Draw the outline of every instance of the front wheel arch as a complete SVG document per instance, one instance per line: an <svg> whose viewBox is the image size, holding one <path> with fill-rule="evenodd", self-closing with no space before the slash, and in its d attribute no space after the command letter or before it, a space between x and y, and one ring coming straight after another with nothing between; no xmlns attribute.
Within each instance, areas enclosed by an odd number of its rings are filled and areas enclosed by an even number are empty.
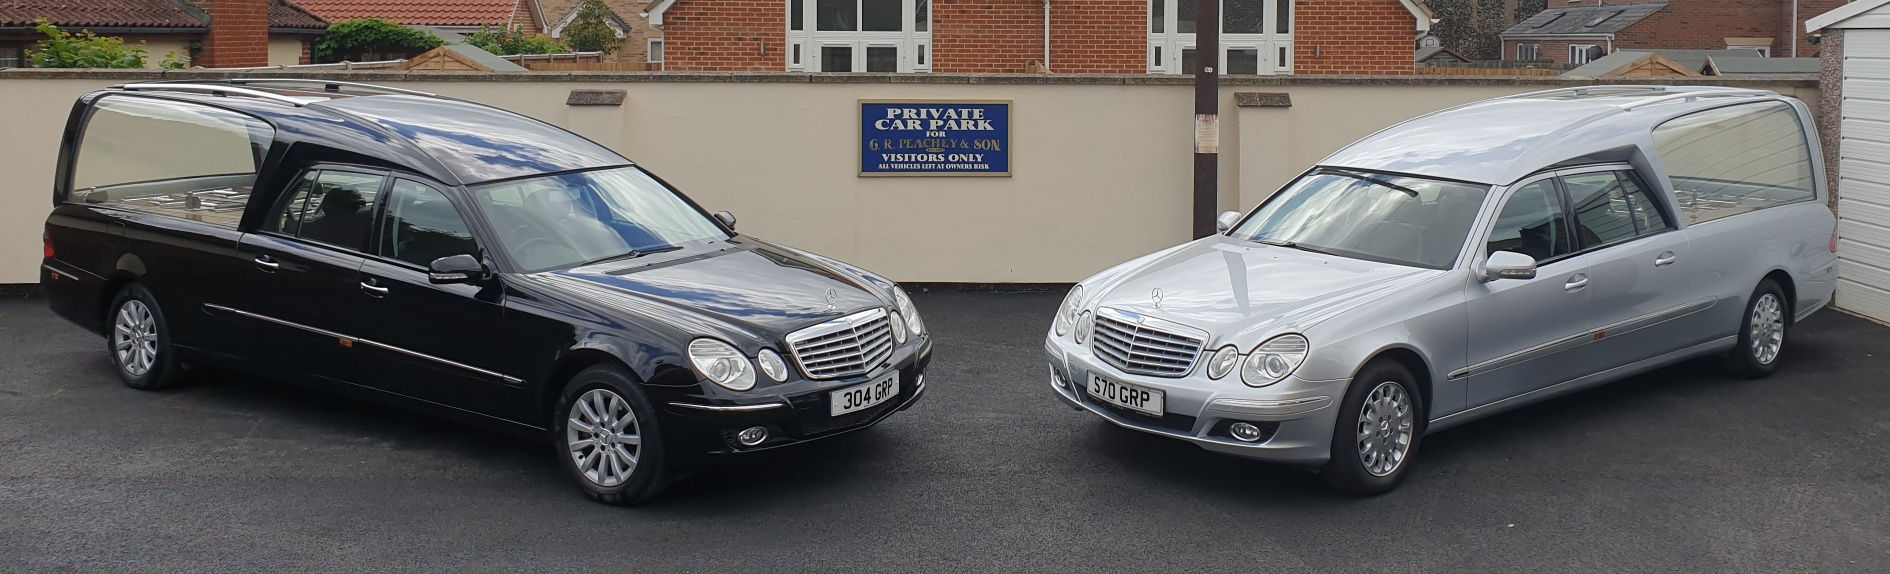
<svg viewBox="0 0 1890 574"><path fill-rule="evenodd" d="M1432 411L1433 391L1432 371L1424 358L1415 351L1405 347L1392 347L1380 351L1365 361L1361 362L1359 367L1353 374L1353 380L1370 365L1378 361L1391 361L1399 364L1415 377L1421 411L1417 421L1420 435L1428 425L1429 415Z"/></svg>
<svg viewBox="0 0 1890 574"><path fill-rule="evenodd" d="M571 379L584 370L598 365L613 364L622 368L627 372L634 372L625 362L615 355L606 351L588 348L581 348L566 353L559 358L540 385L539 399L537 412L546 413L550 418L546 419L547 428L555 428L559 415L556 408L565 387Z"/></svg>

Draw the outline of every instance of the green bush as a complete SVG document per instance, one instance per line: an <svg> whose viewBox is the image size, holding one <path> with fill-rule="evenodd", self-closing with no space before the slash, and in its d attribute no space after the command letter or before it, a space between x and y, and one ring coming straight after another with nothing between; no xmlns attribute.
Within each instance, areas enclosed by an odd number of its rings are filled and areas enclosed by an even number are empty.
<svg viewBox="0 0 1890 574"><path fill-rule="evenodd" d="M443 42L440 38L420 30L377 18L365 18L334 23L328 29L327 33L314 49L314 59L319 63L331 63L365 54L408 53L415 55L441 46Z"/></svg>
<svg viewBox="0 0 1890 574"><path fill-rule="evenodd" d="M495 28L485 25L480 31L468 36L466 43L496 55L525 55L569 53L570 49L557 40L549 37L529 34L518 28Z"/></svg>
<svg viewBox="0 0 1890 574"><path fill-rule="evenodd" d="M622 41L607 22L610 17L610 8L601 0L583 0L577 9L580 13L564 30L563 34L572 49L583 52L595 52L614 53L622 47Z"/></svg>
<svg viewBox="0 0 1890 574"><path fill-rule="evenodd" d="M146 51L142 42L135 46L129 46L120 38L98 36L86 29L75 35L53 26L45 18L37 18L35 29L49 38L38 41L36 48L29 52L30 66L44 68L144 68Z"/></svg>
<svg viewBox="0 0 1890 574"><path fill-rule="evenodd" d="M175 69L179 70L188 68L190 65L190 59L188 54L180 54L174 51L169 51L160 63L159 67L163 69Z"/></svg>

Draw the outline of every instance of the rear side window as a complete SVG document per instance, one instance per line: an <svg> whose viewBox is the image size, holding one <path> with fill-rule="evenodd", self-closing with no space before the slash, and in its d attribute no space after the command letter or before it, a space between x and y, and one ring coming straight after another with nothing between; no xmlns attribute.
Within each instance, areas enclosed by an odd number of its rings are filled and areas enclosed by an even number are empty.
<svg viewBox="0 0 1890 574"><path fill-rule="evenodd" d="M1704 111L1673 119L1654 129L1653 140L1674 186L1679 216L1690 225L1774 206L1813 199L1815 194L1809 147L1805 128L1793 107L1780 101L1732 106Z"/></svg>
<svg viewBox="0 0 1890 574"><path fill-rule="evenodd" d="M1577 222L1576 232L1580 248L1585 249L1670 230L1662 213L1649 197L1645 188L1637 184L1632 176L1625 172L1605 171L1565 176L1563 181L1575 210Z"/></svg>
<svg viewBox="0 0 1890 574"><path fill-rule="evenodd" d="M99 100L89 118L74 162L71 201L115 206L195 220L235 229L244 211L262 157L272 142L275 131L265 122L243 114L191 103L134 97L106 97Z"/></svg>
<svg viewBox="0 0 1890 574"><path fill-rule="evenodd" d="M278 210L265 225L265 230L272 231L334 246L366 252L374 222L375 206L385 176L344 171L313 172L296 183L291 192L286 194Z"/></svg>

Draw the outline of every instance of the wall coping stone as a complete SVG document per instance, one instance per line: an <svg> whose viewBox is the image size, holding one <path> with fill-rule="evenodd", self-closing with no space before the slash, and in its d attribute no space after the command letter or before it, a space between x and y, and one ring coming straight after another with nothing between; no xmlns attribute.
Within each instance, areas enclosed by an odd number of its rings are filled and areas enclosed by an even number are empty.
<svg viewBox="0 0 1890 574"><path fill-rule="evenodd" d="M570 91L566 102L568 106L622 106L627 96L627 91L620 89L603 90L599 89L578 89Z"/></svg>
<svg viewBox="0 0 1890 574"><path fill-rule="evenodd" d="M1236 107L1285 108L1293 107L1290 94L1278 92L1237 92L1234 94Z"/></svg>
<svg viewBox="0 0 1890 574"><path fill-rule="evenodd" d="M989 84L1012 85L1124 85L1193 86L1193 76L1133 74L1109 75L938 74L803 73L569 72L539 72L500 74L464 71L298 70L156 70L15 68L0 71L0 81L20 79L153 80L255 78L300 78L368 82L412 81L435 82L605 82L628 83L830 83L853 84ZM1756 84L1817 88L1819 79L1814 75L1775 76L1756 78L1699 77L1695 78L1598 78L1551 76L1362 76L1286 75L1270 76L1222 77L1221 84L1228 87L1257 86L1543 86L1547 89L1566 86L1609 85L1749 86Z"/></svg>

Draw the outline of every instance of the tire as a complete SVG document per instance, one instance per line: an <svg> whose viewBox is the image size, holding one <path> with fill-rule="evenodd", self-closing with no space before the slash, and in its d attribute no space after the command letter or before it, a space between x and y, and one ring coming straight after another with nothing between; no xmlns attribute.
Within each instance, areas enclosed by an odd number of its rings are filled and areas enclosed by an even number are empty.
<svg viewBox="0 0 1890 574"><path fill-rule="evenodd" d="M1740 325L1737 344L1724 358L1724 367L1729 373L1740 377L1753 379L1766 377L1775 372L1792 327L1791 303L1773 279L1762 280L1748 300Z"/></svg>
<svg viewBox="0 0 1890 574"><path fill-rule="evenodd" d="M159 390L174 387L182 380L183 369L172 346L167 321L154 296L140 284L132 283L120 290L107 312L105 336L107 351L115 372L124 384L137 390Z"/></svg>
<svg viewBox="0 0 1890 574"><path fill-rule="evenodd" d="M609 364L590 367L574 376L567 385L554 412L554 444L561 465L588 497L607 504L632 505L646 501L668 487L670 471L666 466L665 449L654 408L636 386L634 376L621 366ZM599 434L584 430L584 426L607 428L616 420L616 428Z"/></svg>
<svg viewBox="0 0 1890 574"><path fill-rule="evenodd" d="M1348 387L1334 430L1330 459L1320 473L1330 487L1366 497L1392 491L1408 472L1418 451L1425 418L1415 378L1403 365L1392 361L1374 361L1361 370ZM1372 428L1361 438L1361 421ZM1390 416L1376 416L1382 412Z"/></svg>

